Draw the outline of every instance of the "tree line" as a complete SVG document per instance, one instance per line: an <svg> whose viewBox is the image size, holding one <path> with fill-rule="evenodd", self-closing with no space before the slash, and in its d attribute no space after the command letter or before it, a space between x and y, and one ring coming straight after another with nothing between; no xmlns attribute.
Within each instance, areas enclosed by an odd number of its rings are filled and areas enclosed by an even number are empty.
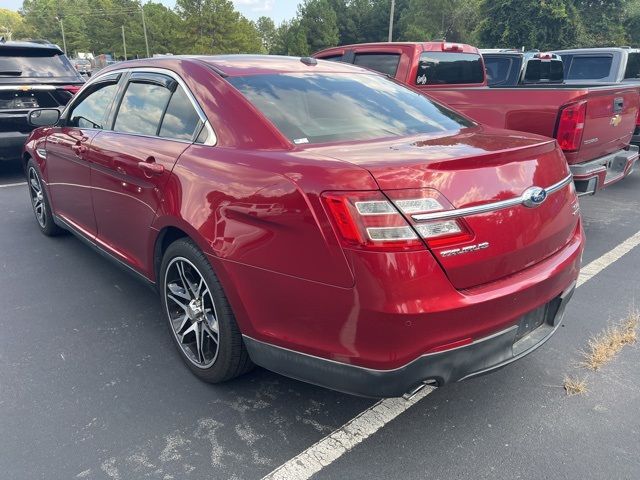
<svg viewBox="0 0 640 480"><path fill-rule="evenodd" d="M263 16L254 22L241 15L230 0L177 0L173 10L159 2L150 1L142 4L137 0L25 0L19 13L0 8L0 36L10 36L15 39L47 39L62 46L63 27L68 52L110 53L121 59L124 55L122 33L124 27L128 58L146 55L143 31L143 11L151 53L196 54L241 53L264 53L288 55L307 55L322 48L351 43L383 41L387 39L391 0L302 0L295 17L278 25L270 18ZM443 40L468 43L487 48L537 48L541 50L574 47L633 45L640 44L640 0L395 0L393 41L410 41Z"/></svg>

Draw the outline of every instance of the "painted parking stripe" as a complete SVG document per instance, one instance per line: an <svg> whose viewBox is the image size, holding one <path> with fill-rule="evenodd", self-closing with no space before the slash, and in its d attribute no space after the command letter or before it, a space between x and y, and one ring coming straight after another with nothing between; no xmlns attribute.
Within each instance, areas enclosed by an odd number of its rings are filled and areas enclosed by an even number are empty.
<svg viewBox="0 0 640 480"><path fill-rule="evenodd" d="M20 186L26 186L27 184L27 182L20 182L18 183L5 184L1 185L0 184L0 188L4 188Z"/></svg>
<svg viewBox="0 0 640 480"><path fill-rule="evenodd" d="M339 428L293 458L266 475L262 480L306 480L336 460L382 428L388 423L407 410L434 391L434 387L426 387L408 401L401 398L387 398L379 401ZM640 231L611 250L582 268L577 284L577 288L582 285L628 253L640 244Z"/></svg>

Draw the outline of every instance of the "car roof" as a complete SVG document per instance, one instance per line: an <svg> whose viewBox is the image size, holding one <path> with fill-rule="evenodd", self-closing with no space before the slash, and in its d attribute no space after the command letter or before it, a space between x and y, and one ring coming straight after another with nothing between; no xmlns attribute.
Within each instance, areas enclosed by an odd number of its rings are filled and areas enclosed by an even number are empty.
<svg viewBox="0 0 640 480"><path fill-rule="evenodd" d="M629 52L636 53L640 52L640 49L636 48L620 47L595 47L593 48L578 48L574 49L554 50L551 52L559 54L578 53L601 53L624 52Z"/></svg>
<svg viewBox="0 0 640 480"><path fill-rule="evenodd" d="M425 42L378 42L341 45L336 47L332 47L321 50L313 54L313 56L338 50L358 48L373 48L412 47L427 52L443 52L466 53L480 54L478 49L474 46L458 42L436 41L429 41ZM452 46L457 46L460 50L452 50L448 48Z"/></svg>
<svg viewBox="0 0 640 480"><path fill-rule="evenodd" d="M307 57L294 57L267 55L227 55L205 56L188 56L177 55L122 62L115 69L131 67L169 67L178 65L183 62L190 61L207 64L224 76L244 76L265 74L322 72L323 73L361 73L380 74L347 63L318 60Z"/></svg>
<svg viewBox="0 0 640 480"><path fill-rule="evenodd" d="M7 49L17 48L21 49L48 50L52 50L59 54L65 53L57 45L49 43L39 43L27 41L7 41L5 42L0 42L0 50Z"/></svg>

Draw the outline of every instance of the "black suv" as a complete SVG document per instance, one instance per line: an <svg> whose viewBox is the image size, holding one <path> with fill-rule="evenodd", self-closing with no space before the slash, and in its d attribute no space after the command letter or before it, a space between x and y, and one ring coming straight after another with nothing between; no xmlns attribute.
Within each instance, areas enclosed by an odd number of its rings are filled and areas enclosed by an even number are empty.
<svg viewBox="0 0 640 480"><path fill-rule="evenodd" d="M26 42L5 42L0 39L0 161L19 159L23 145L29 133L34 128L29 126L27 119L28 111L34 108L52 108L63 107L84 83L83 79L57 45Z"/></svg>

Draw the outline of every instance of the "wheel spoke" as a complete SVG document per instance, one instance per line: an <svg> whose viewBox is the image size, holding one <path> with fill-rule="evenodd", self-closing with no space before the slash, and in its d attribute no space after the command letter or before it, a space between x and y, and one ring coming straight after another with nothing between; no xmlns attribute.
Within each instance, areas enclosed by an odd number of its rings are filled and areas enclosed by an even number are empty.
<svg viewBox="0 0 640 480"><path fill-rule="evenodd" d="M189 321L189 317L186 313L182 316L171 320L173 325L174 325L174 329L179 335L181 331L182 331L188 322ZM175 328L175 326L179 321L181 325L177 328Z"/></svg>
<svg viewBox="0 0 640 480"><path fill-rule="evenodd" d="M41 188L39 183L37 179L32 176L30 180L30 185L34 192L35 193L37 194L41 192Z"/></svg>
<svg viewBox="0 0 640 480"><path fill-rule="evenodd" d="M203 332L205 332L209 337L212 340L217 344L218 344L218 330L217 321L215 324L215 328L212 328L207 322L203 322Z"/></svg>
<svg viewBox="0 0 640 480"><path fill-rule="evenodd" d="M187 305L186 305L180 301L171 294L167 294L167 298L171 300L181 308L185 313L186 314L188 313L188 309Z"/></svg>
<svg viewBox="0 0 640 480"><path fill-rule="evenodd" d="M195 298L194 293L193 285L192 284L187 277L184 268L184 262L176 262L176 268L178 272L181 281L185 290L189 295L190 299Z"/></svg>

